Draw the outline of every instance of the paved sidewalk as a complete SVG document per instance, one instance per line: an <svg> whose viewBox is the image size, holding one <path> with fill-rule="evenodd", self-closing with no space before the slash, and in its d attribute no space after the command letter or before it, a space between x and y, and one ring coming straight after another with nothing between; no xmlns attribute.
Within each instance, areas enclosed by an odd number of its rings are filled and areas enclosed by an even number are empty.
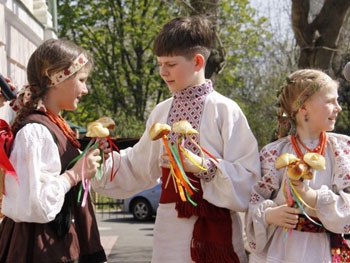
<svg viewBox="0 0 350 263"><path fill-rule="evenodd" d="M96 215L100 232L102 244L108 257L108 263L151 263L151 258L152 250L154 221L142 223L133 220L132 215L126 214L110 214L106 213L103 215L97 211ZM350 245L350 239L347 239L347 240ZM350 238L348 235L346 238Z"/></svg>
<svg viewBox="0 0 350 263"><path fill-rule="evenodd" d="M128 214L102 214L98 212L96 214L100 233L101 241L106 253L108 259L108 263L150 263L153 245L153 233L154 221L146 222L138 222L133 219L132 215Z"/></svg>
<svg viewBox="0 0 350 263"><path fill-rule="evenodd" d="M116 247L117 243L118 236L101 236L101 243L104 248L108 259L112 253L113 248Z"/></svg>

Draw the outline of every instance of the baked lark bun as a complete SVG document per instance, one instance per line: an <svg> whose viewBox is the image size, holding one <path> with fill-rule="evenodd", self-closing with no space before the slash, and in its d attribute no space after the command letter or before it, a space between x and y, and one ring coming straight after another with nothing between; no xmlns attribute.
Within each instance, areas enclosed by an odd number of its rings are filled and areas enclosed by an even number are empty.
<svg viewBox="0 0 350 263"><path fill-rule="evenodd" d="M169 134L171 130L171 128L168 124L154 123L151 127L149 133L149 138L152 140L157 140L161 138L165 135Z"/></svg>
<svg viewBox="0 0 350 263"><path fill-rule="evenodd" d="M276 159L275 166L278 169L282 168L291 164L295 162L300 161L295 155L288 153L283 153Z"/></svg>
<svg viewBox="0 0 350 263"><path fill-rule="evenodd" d="M174 132L182 134L198 134L198 131L193 128L192 126L188 121L184 120L180 120L180 121L174 123L173 126L173 132Z"/></svg>
<svg viewBox="0 0 350 263"><path fill-rule="evenodd" d="M89 123L87 127L87 132L86 136L89 137L94 137L103 138L109 136L109 130L113 130L111 129L115 128L115 123L111 118L104 116L95 121Z"/></svg>
<svg viewBox="0 0 350 263"><path fill-rule="evenodd" d="M317 153L316 153L309 152L305 154L303 158L305 163L306 163L312 168L316 170L325 170L326 168L326 163L325 158L321 155Z"/></svg>
<svg viewBox="0 0 350 263"><path fill-rule="evenodd" d="M305 176L310 177L309 170L309 168L307 164L298 161L294 163L296 164L289 165L287 169L287 173L288 177L292 180L298 180Z"/></svg>
<svg viewBox="0 0 350 263"><path fill-rule="evenodd" d="M104 128L109 128L107 129L111 130L115 128L115 122L110 117L104 116L95 121L96 122L101 123Z"/></svg>

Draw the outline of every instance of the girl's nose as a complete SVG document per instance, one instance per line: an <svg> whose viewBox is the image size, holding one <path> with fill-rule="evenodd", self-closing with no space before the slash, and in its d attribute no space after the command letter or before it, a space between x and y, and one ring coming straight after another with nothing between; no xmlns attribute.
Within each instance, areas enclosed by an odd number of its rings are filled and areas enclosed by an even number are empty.
<svg viewBox="0 0 350 263"><path fill-rule="evenodd" d="M85 95L87 95L89 93L88 88L86 84L86 82L83 87L82 93Z"/></svg>
<svg viewBox="0 0 350 263"><path fill-rule="evenodd" d="M337 111L340 112L342 111L342 109L338 102L337 103Z"/></svg>

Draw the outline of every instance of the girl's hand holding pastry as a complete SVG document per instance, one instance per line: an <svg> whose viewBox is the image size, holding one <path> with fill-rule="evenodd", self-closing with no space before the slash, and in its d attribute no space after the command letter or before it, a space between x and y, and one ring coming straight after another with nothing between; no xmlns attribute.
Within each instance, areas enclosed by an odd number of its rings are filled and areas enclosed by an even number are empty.
<svg viewBox="0 0 350 263"><path fill-rule="evenodd" d="M76 185L76 184L82 180L82 175L84 172L84 177L87 178L92 178L97 172L100 165L101 158L100 153L100 149L96 148L97 149L89 149L86 153L85 160L83 159L85 158L80 158L71 169L66 171L65 173L67 177L71 182L72 186ZM83 162L85 161L85 165Z"/></svg>

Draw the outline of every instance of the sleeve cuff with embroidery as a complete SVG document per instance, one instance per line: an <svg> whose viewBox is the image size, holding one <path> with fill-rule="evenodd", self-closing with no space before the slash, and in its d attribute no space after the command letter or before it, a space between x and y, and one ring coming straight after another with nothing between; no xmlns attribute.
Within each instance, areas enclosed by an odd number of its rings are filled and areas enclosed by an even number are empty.
<svg viewBox="0 0 350 263"><path fill-rule="evenodd" d="M206 182L208 182L212 180L215 176L217 168L213 161L212 161L209 159L205 159L203 162L203 167L207 169L205 170L203 170L199 173L194 175L202 179Z"/></svg>

